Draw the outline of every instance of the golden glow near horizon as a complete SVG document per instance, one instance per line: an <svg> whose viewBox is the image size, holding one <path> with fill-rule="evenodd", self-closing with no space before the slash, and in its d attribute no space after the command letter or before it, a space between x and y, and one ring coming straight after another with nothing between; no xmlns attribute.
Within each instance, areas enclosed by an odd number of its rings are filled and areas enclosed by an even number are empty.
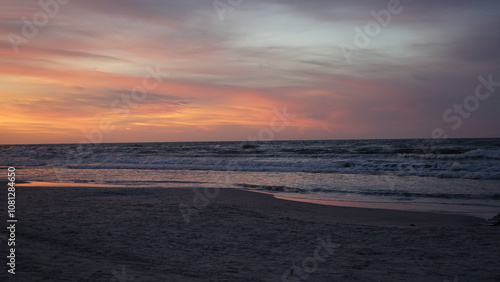
<svg viewBox="0 0 500 282"><path fill-rule="evenodd" d="M426 6L432 6L436 14L428 13L421 2L400 1L399 6L389 7L387 1L374 1L368 4L315 1L291 3L284 1L259 2L247 1L222 15L208 2L167 1L158 3L101 1L46 1L47 5L25 0L8 2L1 11L0 33L6 35L0 43L0 128L3 134L0 144L43 143L70 143L93 139L104 142L243 140L270 126L285 126L272 137L278 139L390 138L429 137L435 127L446 128L449 137L483 137L496 135L500 98L493 96L458 130L449 130L450 124L443 120L443 112L473 93L478 76L492 74L494 82L500 80L497 45L500 36L487 32L487 26L496 27L499 21L492 11L499 9L500 4L486 1L459 4L452 12L446 4L424 1ZM276 125L276 111L286 111L293 119ZM353 46L348 54L340 46Z"/></svg>

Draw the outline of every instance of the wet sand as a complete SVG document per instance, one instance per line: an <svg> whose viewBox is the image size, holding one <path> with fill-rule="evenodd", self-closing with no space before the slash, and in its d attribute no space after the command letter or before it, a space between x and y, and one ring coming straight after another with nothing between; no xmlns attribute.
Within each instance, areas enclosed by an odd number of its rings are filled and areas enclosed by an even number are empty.
<svg viewBox="0 0 500 282"><path fill-rule="evenodd" d="M0 280L23 281L447 281L500 281L500 227L483 225L484 219L464 216L376 209L327 206L276 199L267 194L230 189L188 189L81 187L30 187L18 186L16 196L16 275L6 274L7 268L0 276ZM5 234L2 238L2 255L6 263L7 243ZM0 213L6 215L6 205L1 205ZM6 203L6 194L0 197Z"/></svg>

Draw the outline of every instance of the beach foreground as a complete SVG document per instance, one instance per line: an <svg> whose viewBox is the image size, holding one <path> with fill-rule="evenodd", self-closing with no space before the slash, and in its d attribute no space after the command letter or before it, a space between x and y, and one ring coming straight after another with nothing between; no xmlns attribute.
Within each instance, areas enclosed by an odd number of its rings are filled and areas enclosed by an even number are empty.
<svg viewBox="0 0 500 282"><path fill-rule="evenodd" d="M229 189L188 189L69 187L17 187L16 200L16 274L12 275L3 270L0 280L23 281L499 281L500 227L479 225L485 220L472 217L412 212L327 206L281 200L266 194ZM7 253L7 236L2 235L2 256L5 264ZM2 205L0 211L6 215L6 206Z"/></svg>

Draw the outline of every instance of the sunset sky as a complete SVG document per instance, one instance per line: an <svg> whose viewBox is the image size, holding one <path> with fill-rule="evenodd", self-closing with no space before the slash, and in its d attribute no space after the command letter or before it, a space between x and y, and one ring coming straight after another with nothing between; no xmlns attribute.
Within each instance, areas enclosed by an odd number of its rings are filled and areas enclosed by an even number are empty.
<svg viewBox="0 0 500 282"><path fill-rule="evenodd" d="M429 138L437 127L449 137L500 137L500 1L448 1L412 0L391 1L282 0L272 1L250 0L114 0L49 0L33 1L3 1L0 13L0 116L1 144L103 142L149 142L244 140L261 135L265 140L372 138ZM485 87L479 80L479 76L494 82ZM277 117L276 112L284 112L289 118L284 121ZM478 87L481 100L475 95Z"/></svg>

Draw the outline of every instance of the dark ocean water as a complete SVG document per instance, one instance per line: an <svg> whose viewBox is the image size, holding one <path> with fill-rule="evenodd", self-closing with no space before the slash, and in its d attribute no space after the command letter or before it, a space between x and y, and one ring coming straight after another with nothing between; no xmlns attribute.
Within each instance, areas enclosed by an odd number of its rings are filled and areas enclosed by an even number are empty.
<svg viewBox="0 0 500 282"><path fill-rule="evenodd" d="M0 146L0 167L14 166L22 180L29 181L86 183L154 187L229 187L268 191L289 197L371 203L398 203L408 206L426 206L428 210L456 212L486 216L500 211L500 139L458 139L436 140L413 139L409 140L346 140L312 141L233 142L140 143L106 144L8 145Z"/></svg>

